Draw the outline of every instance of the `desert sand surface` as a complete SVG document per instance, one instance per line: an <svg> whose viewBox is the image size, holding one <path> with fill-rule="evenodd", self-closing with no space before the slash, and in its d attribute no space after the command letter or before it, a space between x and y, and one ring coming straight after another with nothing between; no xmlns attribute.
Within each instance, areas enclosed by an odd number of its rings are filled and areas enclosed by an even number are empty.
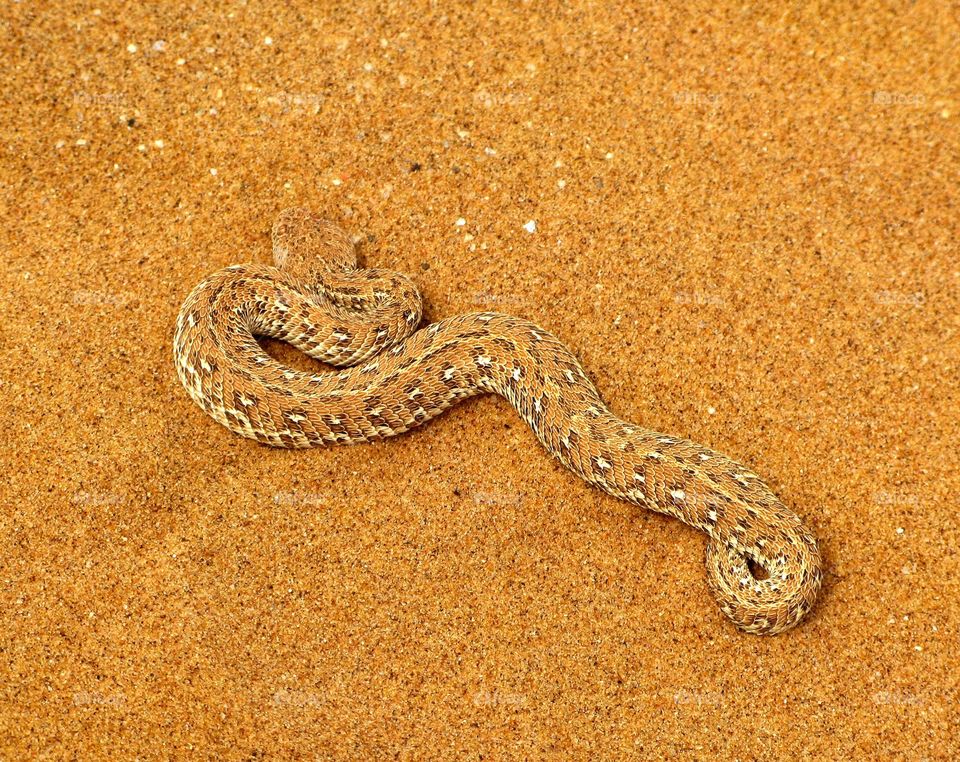
<svg viewBox="0 0 960 762"><path fill-rule="evenodd" d="M960 21L949 3L440 3L44 3L22 0L1 8L0 122L2 483L0 487L0 756L7 758L631 759L954 758L960 748L960 586L958 582L960 230ZM274 450L231 434L190 401L175 376L171 343L178 307L200 278L230 263L270 261L270 227L279 210L304 205L350 230L365 264L410 273L424 294L425 322L480 309L508 312L547 326L575 352L615 413L635 423L703 443L751 466L816 533L828 569L818 604L798 628L772 639L741 634L721 613L705 584L703 533L599 493L552 460L506 401L489 395L468 400L420 429L377 444L299 451ZM275 342L267 350L300 369L322 366Z"/></svg>

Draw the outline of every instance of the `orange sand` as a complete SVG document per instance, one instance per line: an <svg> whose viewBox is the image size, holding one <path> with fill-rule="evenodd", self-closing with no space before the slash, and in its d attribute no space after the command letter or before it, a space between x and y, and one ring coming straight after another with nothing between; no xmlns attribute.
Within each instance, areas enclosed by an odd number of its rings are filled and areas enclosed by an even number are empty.
<svg viewBox="0 0 960 762"><path fill-rule="evenodd" d="M782 758L809 755L942 759L958 752L960 311L958 240L960 22L944 2L761 8L745 4L495 3L468 8L440 3L283 4L198 2L190 12L114 2L48 4L27 0L2 5L2 335L3 512L0 521L0 757L317 756L323 758ZM358 235L366 262L411 273L423 288L428 320L484 308L536 319L566 341L622 417L710 445L754 467L816 531L830 569L818 607L799 629L769 640L737 633L705 589L703 536L675 521L622 504L583 484L545 454L511 408L495 397L473 399L417 432L376 445L301 452L273 451L233 436L194 407L178 384L171 360L171 330L180 301L203 275L228 263L269 260L269 228L279 209L298 204L323 212Z"/></svg>

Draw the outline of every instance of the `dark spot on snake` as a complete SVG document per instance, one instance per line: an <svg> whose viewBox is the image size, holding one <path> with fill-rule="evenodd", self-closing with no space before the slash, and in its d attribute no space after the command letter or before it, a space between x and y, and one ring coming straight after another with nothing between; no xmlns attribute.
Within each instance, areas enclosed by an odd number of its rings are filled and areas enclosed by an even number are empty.
<svg viewBox="0 0 960 762"><path fill-rule="evenodd" d="M233 400L235 409L240 410L245 410L247 406L256 407L258 403L258 399L253 395L248 395L244 396L240 391L234 391Z"/></svg>
<svg viewBox="0 0 960 762"><path fill-rule="evenodd" d="M437 376L441 382L441 383L448 387L453 388L459 386L459 382L457 378L453 375L448 376L446 373L447 367Z"/></svg>
<svg viewBox="0 0 960 762"><path fill-rule="evenodd" d="M605 433L603 427L599 424L594 422L590 422L587 427L588 430L591 437L598 440L603 440L605 437Z"/></svg>
<svg viewBox="0 0 960 762"><path fill-rule="evenodd" d="M766 569L759 563L752 558L748 557L746 561L747 566L751 574L756 580L761 581L769 579L770 575L769 571Z"/></svg>

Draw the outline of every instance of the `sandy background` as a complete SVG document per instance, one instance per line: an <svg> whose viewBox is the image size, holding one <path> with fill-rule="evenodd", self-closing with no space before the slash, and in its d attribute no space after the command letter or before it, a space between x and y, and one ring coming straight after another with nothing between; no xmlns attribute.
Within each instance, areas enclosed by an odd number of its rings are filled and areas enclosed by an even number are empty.
<svg viewBox="0 0 960 762"><path fill-rule="evenodd" d="M958 751L960 608L958 601L958 429L960 24L946 2L831 4L794 9L718 4L496 3L457 8L440 3L280 4L195 2L188 12L109 2L51 4L27 1L2 4L0 378L3 474L0 500L0 755L47 756L404 758L782 758L800 753L941 760ZM365 262L412 273L426 297L427 320L485 308L536 319L568 342L621 416L716 448L754 467L817 532L830 569L818 607L799 629L770 640L739 634L721 614L705 586L703 535L676 522L617 502L580 482L545 454L511 408L498 398L474 398L419 431L380 445L301 452L274 451L236 437L205 416L180 389L170 357L178 304L202 276L228 263L269 260L269 228L279 209L304 204L335 219L359 237ZM274 345L270 350L305 368L310 362Z"/></svg>

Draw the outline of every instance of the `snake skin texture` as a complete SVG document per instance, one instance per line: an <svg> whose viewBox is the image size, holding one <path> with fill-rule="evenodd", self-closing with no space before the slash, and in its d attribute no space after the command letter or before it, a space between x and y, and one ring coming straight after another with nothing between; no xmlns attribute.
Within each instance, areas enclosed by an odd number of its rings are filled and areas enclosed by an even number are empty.
<svg viewBox="0 0 960 762"><path fill-rule="evenodd" d="M700 445L625 422L610 412L573 354L552 334L525 319L485 311L448 318L419 329L422 297L408 277L385 269L359 268L351 240L340 228L300 208L282 212L273 229L274 266L241 263L213 273L192 290L179 312L174 339L174 360L179 378L192 399L213 418L237 434L277 447L298 448L379 440L416 428L466 397L490 392L508 399L547 450L578 476L616 497L677 518L707 533L707 581L723 612L743 631L773 635L795 626L814 604L822 579L822 561L815 538L794 512L785 507L757 475L725 456ZM277 338L340 370L317 374L295 370L274 360L257 343L256 336Z"/></svg>

